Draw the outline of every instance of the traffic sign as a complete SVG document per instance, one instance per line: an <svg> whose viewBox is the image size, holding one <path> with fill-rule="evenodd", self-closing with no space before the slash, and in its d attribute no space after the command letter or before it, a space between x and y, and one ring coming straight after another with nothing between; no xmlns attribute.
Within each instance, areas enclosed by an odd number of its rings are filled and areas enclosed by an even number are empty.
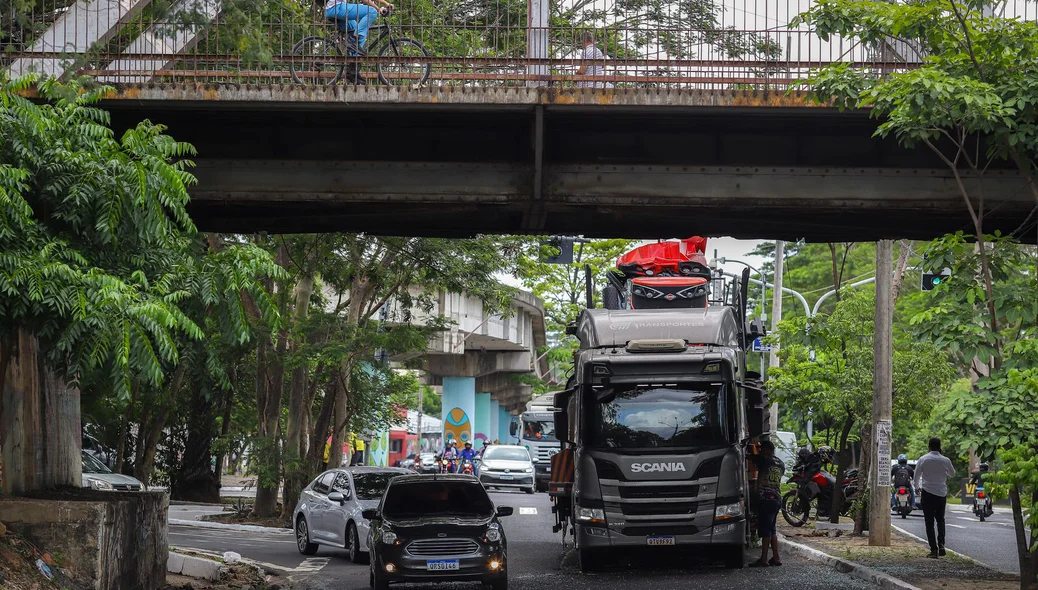
<svg viewBox="0 0 1038 590"><path fill-rule="evenodd" d="M770 344L763 344L762 339L759 337L753 340L752 347L752 351L757 352L769 352L773 349Z"/></svg>

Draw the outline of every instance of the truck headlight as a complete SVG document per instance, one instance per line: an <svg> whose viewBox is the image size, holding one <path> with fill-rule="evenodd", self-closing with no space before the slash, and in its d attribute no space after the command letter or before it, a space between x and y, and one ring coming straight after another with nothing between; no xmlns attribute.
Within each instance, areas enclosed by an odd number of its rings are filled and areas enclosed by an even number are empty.
<svg viewBox="0 0 1038 590"><path fill-rule="evenodd" d="M736 518L743 516L743 506L741 501L736 503L720 505L715 507L715 521Z"/></svg>
<svg viewBox="0 0 1038 590"><path fill-rule="evenodd" d="M109 491L114 489L112 485L108 482L102 480L90 478L88 481L91 489L101 491Z"/></svg>
<svg viewBox="0 0 1038 590"><path fill-rule="evenodd" d="M497 525L491 524L486 533L486 539L490 542L499 542L501 539L501 535L499 527Z"/></svg>
<svg viewBox="0 0 1038 590"><path fill-rule="evenodd" d="M582 522L595 523L606 523L604 509L579 507L577 509L577 520Z"/></svg>
<svg viewBox="0 0 1038 590"><path fill-rule="evenodd" d="M399 539L396 533L392 531L384 531L382 534L382 540L383 544L392 545Z"/></svg>

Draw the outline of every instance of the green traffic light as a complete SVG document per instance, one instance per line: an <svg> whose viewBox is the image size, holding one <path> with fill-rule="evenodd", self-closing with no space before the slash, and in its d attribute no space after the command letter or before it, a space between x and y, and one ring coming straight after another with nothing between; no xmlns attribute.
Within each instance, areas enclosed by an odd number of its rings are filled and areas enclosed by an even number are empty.
<svg viewBox="0 0 1038 590"><path fill-rule="evenodd" d="M942 281L941 277L934 277L932 283L935 285L939 285Z"/></svg>

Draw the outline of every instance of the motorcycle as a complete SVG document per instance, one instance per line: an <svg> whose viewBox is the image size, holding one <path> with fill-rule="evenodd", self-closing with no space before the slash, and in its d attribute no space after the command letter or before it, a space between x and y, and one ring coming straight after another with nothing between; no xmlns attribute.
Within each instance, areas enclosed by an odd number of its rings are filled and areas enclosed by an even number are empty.
<svg viewBox="0 0 1038 590"><path fill-rule="evenodd" d="M902 519L906 519L908 515L912 512L913 508L909 500L910 499L908 487L903 486L899 486L895 492L894 512L900 515Z"/></svg>
<svg viewBox="0 0 1038 590"><path fill-rule="evenodd" d="M984 522L986 518L993 515L993 507L991 499L985 492L983 485L977 485L975 492L973 511L976 516L978 516L980 521Z"/></svg>
<svg viewBox="0 0 1038 590"><path fill-rule="evenodd" d="M798 461L788 482L795 485L794 489L788 491L782 498L781 511L785 520L794 527L804 526L809 519L812 502L816 504L819 517L827 517L832 504L832 493L836 482L835 477L820 467L820 462L806 466L802 461ZM849 516L854 501L858 493L857 481L858 469L849 469L840 484L844 495L844 500L841 512L841 516Z"/></svg>
<svg viewBox="0 0 1038 590"><path fill-rule="evenodd" d="M473 462L469 460L465 460L461 466L461 473L465 475L474 475L474 466Z"/></svg>
<svg viewBox="0 0 1038 590"><path fill-rule="evenodd" d="M456 459L448 458L441 461L441 473L456 473Z"/></svg>

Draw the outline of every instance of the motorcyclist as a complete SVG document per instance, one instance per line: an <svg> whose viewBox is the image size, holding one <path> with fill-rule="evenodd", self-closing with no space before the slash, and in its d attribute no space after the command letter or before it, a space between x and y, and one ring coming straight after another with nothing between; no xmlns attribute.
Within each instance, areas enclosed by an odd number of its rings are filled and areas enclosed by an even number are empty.
<svg viewBox="0 0 1038 590"><path fill-rule="evenodd" d="M892 482L891 495L891 508L895 507L895 499L898 489L902 487L907 488L909 496L909 506L915 508L915 495L912 483L914 476L914 468L908 465L908 457L904 454L899 454L896 465L892 466L891 473Z"/></svg>
<svg viewBox="0 0 1038 590"><path fill-rule="evenodd" d="M459 454L460 461L471 461L473 464L474 475L478 476L478 475L475 463L477 456L477 452L474 450L471 442L465 441L464 448Z"/></svg>
<svg viewBox="0 0 1038 590"><path fill-rule="evenodd" d="M983 475L989 472L989 463L980 463L978 467L978 471L971 473L971 477L969 481L971 485L983 487Z"/></svg>
<svg viewBox="0 0 1038 590"><path fill-rule="evenodd" d="M454 445L454 441L452 439L446 443L445 449L441 452L440 457L442 461L447 467L448 472L454 473L456 469L456 465L458 457L458 451Z"/></svg>

